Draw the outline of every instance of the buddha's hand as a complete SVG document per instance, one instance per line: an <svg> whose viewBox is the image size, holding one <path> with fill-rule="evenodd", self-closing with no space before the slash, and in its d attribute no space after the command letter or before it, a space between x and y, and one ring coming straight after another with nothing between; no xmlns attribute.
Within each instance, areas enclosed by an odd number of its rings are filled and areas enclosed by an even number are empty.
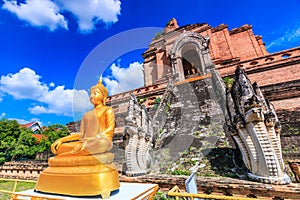
<svg viewBox="0 0 300 200"><path fill-rule="evenodd" d="M58 150L62 143L61 139L57 139L51 146L51 149L54 154L56 154L57 150Z"/></svg>
<svg viewBox="0 0 300 200"><path fill-rule="evenodd" d="M99 133L94 137L97 139L107 138L107 136L103 133Z"/></svg>

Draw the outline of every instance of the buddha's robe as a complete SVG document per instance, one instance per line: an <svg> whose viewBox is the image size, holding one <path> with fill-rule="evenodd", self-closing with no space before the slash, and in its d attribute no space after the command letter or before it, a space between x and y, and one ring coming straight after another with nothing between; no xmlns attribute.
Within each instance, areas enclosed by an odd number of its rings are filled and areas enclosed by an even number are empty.
<svg viewBox="0 0 300 200"><path fill-rule="evenodd" d="M57 156L75 156L82 155L80 156L102 153L111 150L112 146L112 138L114 130L114 123L115 123L112 108L106 106L99 109L96 108L85 113L82 119L80 127L79 140L75 141L71 141L62 143L56 152Z"/></svg>

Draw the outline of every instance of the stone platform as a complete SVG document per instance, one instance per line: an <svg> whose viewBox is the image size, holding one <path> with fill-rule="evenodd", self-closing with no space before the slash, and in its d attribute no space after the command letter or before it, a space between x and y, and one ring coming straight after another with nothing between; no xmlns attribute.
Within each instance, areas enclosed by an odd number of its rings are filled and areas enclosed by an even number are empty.
<svg viewBox="0 0 300 200"><path fill-rule="evenodd" d="M250 181L231 178L222 177L218 178L197 177L197 185L199 193L208 194L222 194L226 196L239 196L268 199L293 200L300 200L300 183L291 183L287 185L276 185L260 183ZM144 176L134 177L120 176L119 180L123 182L132 182L149 183L158 184L161 191L168 191L176 185L181 189L185 191L185 181L187 178L187 176L158 175L146 175Z"/></svg>
<svg viewBox="0 0 300 200"><path fill-rule="evenodd" d="M120 184L120 188L117 190L112 192L110 198L108 199L112 200L129 199L135 200L144 199L151 199L151 197L155 194L158 189L158 185L156 184L134 183L127 183L121 182ZM77 199L84 200L98 200L102 199L100 195L99 196L87 197L75 197L59 195L52 194L48 194L37 192L33 190L25 190L27 191L17 192L12 195L12 200L23 199L21 200L30 199L38 199L42 200L45 199L49 200L53 199L58 200L79 200Z"/></svg>

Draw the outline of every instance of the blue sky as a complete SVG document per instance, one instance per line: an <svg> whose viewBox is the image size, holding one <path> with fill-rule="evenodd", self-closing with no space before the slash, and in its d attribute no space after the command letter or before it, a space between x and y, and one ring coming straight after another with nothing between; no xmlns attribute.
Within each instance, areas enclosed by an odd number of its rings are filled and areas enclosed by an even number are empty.
<svg viewBox="0 0 300 200"><path fill-rule="evenodd" d="M0 0L0 118L17 119L20 123L24 123L37 120L46 125L59 123L65 124L73 120L76 112L76 118L80 118L81 113L91 108L88 99L88 88L98 80L100 74L103 73L104 80L111 93L117 93L122 91L139 87L143 84L141 65L143 61L141 55L157 31L161 30L170 19L174 17L177 19L179 26L196 23L207 23L213 27L217 26L223 23L228 25L230 29L239 27L245 24L253 25L253 30L256 35L262 35L267 48L270 53L300 46L300 0L283 1L265 0L240 1L202 0L169 1L157 0L148 1L134 0L20 0Z"/></svg>

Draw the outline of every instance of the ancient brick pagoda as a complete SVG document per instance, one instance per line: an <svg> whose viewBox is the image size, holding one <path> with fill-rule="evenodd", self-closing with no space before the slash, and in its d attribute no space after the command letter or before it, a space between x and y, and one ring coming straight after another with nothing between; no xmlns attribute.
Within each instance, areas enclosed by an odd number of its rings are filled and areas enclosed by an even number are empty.
<svg viewBox="0 0 300 200"><path fill-rule="evenodd" d="M206 96L212 93L210 86L213 82L211 76L215 69L222 78L233 78L236 68L242 68L246 72L251 82L258 84L265 98L271 101L282 124L287 124L299 129L300 101L300 73L298 69L300 65L300 47L270 54L266 49L261 36L255 36L250 25L245 25L241 27L229 30L227 25L222 24L217 27L212 27L205 23L189 25L179 27L175 19L171 19L162 33L158 33L149 45L148 49L143 53L144 87L110 96L107 102L114 108L116 120L114 143L118 150L124 149L115 155L125 155L119 157L119 170L124 170L124 165L126 174L132 176L144 174L150 170L146 167L149 163L148 152L152 142L157 150L164 147L170 150L170 146L161 141L157 140L159 132L165 141L171 141L178 136L180 141L188 135L199 130L195 127L201 124L207 125L207 120L221 121L221 109L216 106L217 102ZM188 94L197 93L195 100L185 99L175 94L175 90ZM158 117L163 114L168 106L172 108L167 117ZM179 115L186 121L179 126L180 121L176 119ZM282 139L282 144L286 145L286 140ZM153 126L152 134L148 127ZM147 115L143 114L144 110L148 111ZM177 154L168 155L175 158ZM200 119L193 124L195 118ZM159 122L165 122L163 127ZM142 103L142 107L135 104ZM180 104L179 99L185 103ZM158 110L152 109L158 106ZM201 111L197 113L195 108ZM161 99L162 103L156 101ZM196 141L192 137L191 141ZM211 110L215 111L212 115ZM189 88L185 88L187 84Z"/></svg>
<svg viewBox="0 0 300 200"><path fill-rule="evenodd" d="M124 120L127 115L127 111L129 104L130 94L132 93L138 98L143 100L143 105L150 109L155 103L155 99L162 96L165 92L168 81L172 75L172 71L178 74L177 81L181 82L189 78L202 75L201 68L199 68L195 71L194 66L201 66L205 61L201 56L194 60L189 60L184 58L191 57L197 57L198 51L191 45L186 47L180 52L175 52L177 57L172 57L172 50L175 51L176 41L188 40L188 38L194 38L193 32L198 34L209 40L207 51L215 67L222 77L233 77L236 67L242 67L245 71L252 82L257 82L266 98L270 100L274 105L280 121L284 124L289 123L295 127L299 127L300 104L300 47L289 49L271 54L267 52L262 37L254 35L251 24L229 30L227 25L223 24L216 27L212 27L205 23L188 25L179 27L175 19L172 18L162 33L157 35L149 45L149 48L143 53L144 61L143 65L144 71L144 87L110 96L108 100L114 109L116 114L116 129L115 140L116 144L121 144L123 140L125 122ZM176 67L171 65L175 58ZM197 41L201 43L201 39Z"/></svg>

